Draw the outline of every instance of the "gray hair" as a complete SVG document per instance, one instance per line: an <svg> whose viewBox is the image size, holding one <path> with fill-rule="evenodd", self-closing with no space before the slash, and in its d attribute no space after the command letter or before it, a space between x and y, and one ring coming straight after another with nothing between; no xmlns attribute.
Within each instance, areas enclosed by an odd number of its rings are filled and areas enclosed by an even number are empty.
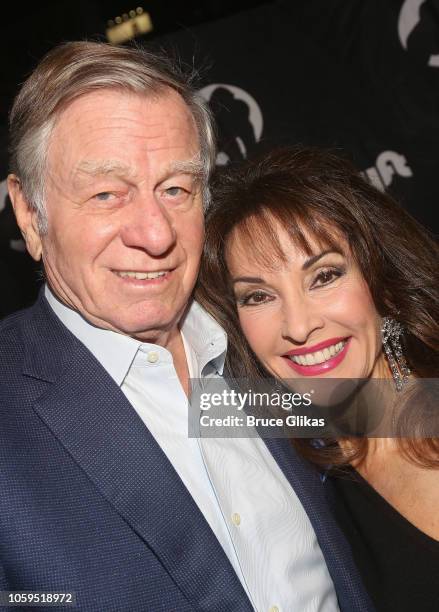
<svg viewBox="0 0 439 612"><path fill-rule="evenodd" d="M192 114L198 132L202 169L203 202L207 206L209 199L208 181L215 162L215 138L212 118L206 103L192 86L195 73L188 75L163 55L138 48L118 47L104 43L79 41L59 45L49 52L23 84L14 102L10 115L10 170L19 177L23 193L30 206L37 212L39 230L43 235L47 230L47 215L45 205L45 180L49 139L53 128L62 111L74 100L84 94L103 89L117 89L143 95L161 95L169 88L176 91L182 98Z"/></svg>

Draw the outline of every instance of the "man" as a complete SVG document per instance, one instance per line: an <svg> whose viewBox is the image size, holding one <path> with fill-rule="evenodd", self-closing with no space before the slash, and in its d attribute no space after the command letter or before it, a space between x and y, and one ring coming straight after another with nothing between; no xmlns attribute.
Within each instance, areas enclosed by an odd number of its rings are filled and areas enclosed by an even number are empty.
<svg viewBox="0 0 439 612"><path fill-rule="evenodd" d="M224 332L191 298L203 245L203 201L214 154L212 130L204 104L163 60L137 50L86 42L66 44L49 53L22 87L11 114L12 170L8 186L20 229L32 258L43 261L47 283L34 307L3 321L0 333L0 479L0 584L3 590L75 593L77 608L89 611L268 611L367 610L369 603L359 584L347 547L328 512L321 480L295 456L287 443L253 440L195 440L187 437L187 396L190 376L216 377L222 373L226 347Z"/></svg>

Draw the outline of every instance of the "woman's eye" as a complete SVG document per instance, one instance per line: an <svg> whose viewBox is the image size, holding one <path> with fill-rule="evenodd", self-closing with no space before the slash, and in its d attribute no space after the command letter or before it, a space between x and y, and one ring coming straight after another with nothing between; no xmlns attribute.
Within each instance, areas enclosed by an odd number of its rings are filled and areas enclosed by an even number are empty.
<svg viewBox="0 0 439 612"><path fill-rule="evenodd" d="M344 270L337 268L329 268L320 271L317 275L313 281L312 287L318 286L316 287L327 285L329 284L344 274Z"/></svg>
<svg viewBox="0 0 439 612"><path fill-rule="evenodd" d="M239 305L244 306L250 306L259 305L272 300L272 296L260 291L256 291L251 293L237 299Z"/></svg>

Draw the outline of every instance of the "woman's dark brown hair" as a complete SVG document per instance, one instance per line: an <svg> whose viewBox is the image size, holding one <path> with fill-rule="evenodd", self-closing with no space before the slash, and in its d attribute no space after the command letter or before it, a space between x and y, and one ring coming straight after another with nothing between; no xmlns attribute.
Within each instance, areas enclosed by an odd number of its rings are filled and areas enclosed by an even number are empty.
<svg viewBox="0 0 439 612"><path fill-rule="evenodd" d="M237 167L220 172L213 184L212 204L207 212L205 249L196 298L225 329L229 338L227 367L233 377L257 380L267 376L246 341L240 328L235 300L226 263L226 250L233 231L239 232L239 240L257 261L267 266L285 258L276 230L280 225L308 255L312 254L308 237L327 247L339 248L340 238L344 238L368 285L377 310L381 316L389 315L401 322L405 327L404 349L407 360L416 377L436 378L439 371L439 303L438 246L433 237L387 194L380 191L367 182L351 163L326 151L298 147L279 149ZM293 443L303 455L318 465L336 465L363 459L367 449L367 439L351 440L353 451L348 458L335 441L318 450L309 440L297 440ZM439 467L439 444L436 438L400 440L402 450L411 461L427 467Z"/></svg>

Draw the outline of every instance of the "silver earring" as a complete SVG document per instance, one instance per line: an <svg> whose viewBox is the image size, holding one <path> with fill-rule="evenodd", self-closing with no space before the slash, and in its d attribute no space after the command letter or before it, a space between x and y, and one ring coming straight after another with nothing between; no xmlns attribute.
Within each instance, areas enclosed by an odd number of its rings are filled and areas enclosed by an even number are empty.
<svg viewBox="0 0 439 612"><path fill-rule="evenodd" d="M382 320L381 334L384 351L390 367L397 391L401 391L402 387L406 383L411 372L404 356L401 344L400 339L404 331L402 324L391 317L384 317Z"/></svg>

